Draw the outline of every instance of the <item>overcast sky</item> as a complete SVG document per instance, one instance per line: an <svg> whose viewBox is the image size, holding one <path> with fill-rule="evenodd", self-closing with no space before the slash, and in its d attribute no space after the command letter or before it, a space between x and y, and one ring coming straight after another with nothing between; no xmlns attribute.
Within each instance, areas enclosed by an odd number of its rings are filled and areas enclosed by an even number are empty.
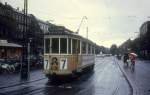
<svg viewBox="0 0 150 95"><path fill-rule="evenodd" d="M99 45L103 45L104 46L109 47L113 44L115 44L119 45L126 40L130 38L132 39L136 37L138 35L137 32L139 32L139 28L143 22L150 19L150 18L148 18L150 15L150 5L149 7L150 1L148 0L29 0L29 13L33 14L38 18L45 21L52 21L52 23L59 25L63 25L71 30L76 31L83 16L87 16L88 20L84 20L84 21L79 32L81 32L79 34L85 37L86 37L86 28L88 25L89 31L89 39L90 39ZM2 2L6 1L15 8L18 7L23 8L23 0L1 0Z"/></svg>

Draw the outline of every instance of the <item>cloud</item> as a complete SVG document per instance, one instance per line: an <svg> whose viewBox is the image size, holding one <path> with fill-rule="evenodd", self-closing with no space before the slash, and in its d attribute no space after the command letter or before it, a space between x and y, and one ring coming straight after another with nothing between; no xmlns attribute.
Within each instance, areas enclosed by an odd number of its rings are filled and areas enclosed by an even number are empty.
<svg viewBox="0 0 150 95"><path fill-rule="evenodd" d="M53 24L54 23L63 25L70 29L74 31L76 31L83 16L87 16L88 17L88 21L83 22L83 25L81 26L80 33L82 36L86 37L86 28L88 25L89 29L89 39L90 39L100 45L103 45L109 47L114 43L118 45L119 45L124 41L135 35L134 32L138 32L141 24L149 18L146 17L150 15L149 9L149 5L150 1L148 0L37 0L29 0L29 13L32 13L37 17L44 20L54 20ZM19 6L19 7L23 8L23 0L5 0L15 7Z"/></svg>

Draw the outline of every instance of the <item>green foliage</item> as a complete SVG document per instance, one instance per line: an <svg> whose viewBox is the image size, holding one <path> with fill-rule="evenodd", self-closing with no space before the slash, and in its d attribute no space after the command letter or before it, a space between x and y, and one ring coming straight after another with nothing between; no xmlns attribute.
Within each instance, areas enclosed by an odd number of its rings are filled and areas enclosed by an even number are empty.
<svg viewBox="0 0 150 95"><path fill-rule="evenodd" d="M110 53L113 55L117 55L119 52L119 51L116 44L113 44L110 49Z"/></svg>

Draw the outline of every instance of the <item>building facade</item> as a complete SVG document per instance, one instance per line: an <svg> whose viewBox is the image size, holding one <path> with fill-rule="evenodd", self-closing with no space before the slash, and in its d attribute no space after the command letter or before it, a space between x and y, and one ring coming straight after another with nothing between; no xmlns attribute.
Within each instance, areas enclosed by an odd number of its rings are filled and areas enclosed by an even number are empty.
<svg viewBox="0 0 150 95"><path fill-rule="evenodd" d="M150 21L147 21L143 23L140 28L140 53L143 58L150 59Z"/></svg>
<svg viewBox="0 0 150 95"><path fill-rule="evenodd" d="M7 40L8 42L18 44L23 46L24 42L24 38L25 40L26 39L28 42L30 38L31 40L30 44L31 46L31 54L33 55L37 55L42 54L43 50L43 42L44 34L40 27L38 23L38 21L35 16L31 14L25 15L24 14L22 9L20 12L19 8L15 9L6 3L4 4L0 3L0 39L3 40ZM27 25L25 25L24 20L24 18L27 18ZM23 31L25 30L24 28L28 29L27 30L27 32ZM25 38L23 36L23 32L25 34Z"/></svg>

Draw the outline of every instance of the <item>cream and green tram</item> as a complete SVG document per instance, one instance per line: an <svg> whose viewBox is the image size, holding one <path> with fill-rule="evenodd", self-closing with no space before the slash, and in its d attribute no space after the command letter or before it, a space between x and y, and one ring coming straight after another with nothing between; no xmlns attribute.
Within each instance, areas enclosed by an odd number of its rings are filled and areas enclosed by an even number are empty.
<svg viewBox="0 0 150 95"><path fill-rule="evenodd" d="M71 33L69 34L60 35L56 34L54 35L50 34L44 36L44 71L45 75L49 78L56 77L60 78L65 77L76 76L81 73L85 71L93 70L95 61L95 44L91 41L84 38L76 34Z"/></svg>

